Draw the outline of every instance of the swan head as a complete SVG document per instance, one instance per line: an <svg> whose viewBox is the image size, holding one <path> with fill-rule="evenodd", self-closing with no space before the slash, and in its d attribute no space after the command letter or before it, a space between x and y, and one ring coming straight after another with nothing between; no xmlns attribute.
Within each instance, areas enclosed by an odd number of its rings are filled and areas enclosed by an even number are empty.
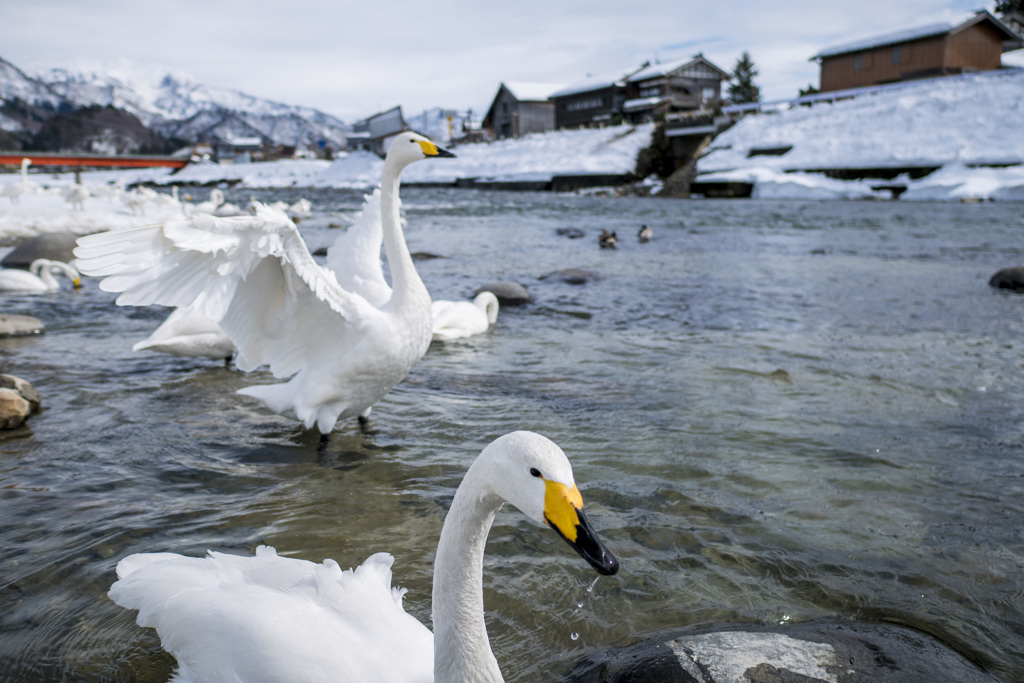
<svg viewBox="0 0 1024 683"><path fill-rule="evenodd" d="M489 479L494 493L513 505L536 522L549 526L598 572L607 575L615 574L618 569L618 561L599 539L583 510L583 500L574 480L571 466L562 449L549 439L533 432L517 431L500 437L484 449L480 459L489 465Z"/></svg>
<svg viewBox="0 0 1024 683"><path fill-rule="evenodd" d="M387 152L386 161L404 166L415 161L432 158L455 157L453 153L438 146L425 137L410 131L406 131L397 136L391 144Z"/></svg>

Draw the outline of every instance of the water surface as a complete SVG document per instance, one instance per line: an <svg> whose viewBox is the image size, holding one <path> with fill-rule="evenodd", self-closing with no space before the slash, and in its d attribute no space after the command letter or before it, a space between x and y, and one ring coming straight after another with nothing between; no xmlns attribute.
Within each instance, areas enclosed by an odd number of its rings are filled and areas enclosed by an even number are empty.
<svg viewBox="0 0 1024 683"><path fill-rule="evenodd" d="M409 248L442 256L416 265L434 298L466 298L481 283L507 278L527 285L537 301L501 311L496 328L467 342L433 346L407 379L375 408L369 432L341 424L322 453L316 436L233 391L271 377L240 373L215 362L131 351L167 314L163 308L120 308L90 280L81 292L2 296L2 311L35 315L48 327L39 338L0 340L2 370L28 379L42 393L45 409L20 429L0 434L0 679L14 681L167 681L174 667L155 636L105 597L118 560L131 552L249 552L262 542L289 556L353 566L380 549L395 554L395 583L409 587L406 609L429 624L432 560L444 514L464 471L486 442L516 428L539 430L561 445L572 461L592 521L623 567L588 590L594 573L552 533L508 509L499 515L488 544L485 595L492 645L508 680L556 680L582 654L675 627L743 623L790 623L813 619L896 621L930 632L1009 681L1024 672L1024 482L1020 458L1024 428L1023 297L989 289L986 279L999 268L1024 264L1024 212L1019 204L651 200L406 188L403 192ZM312 247L329 244L360 199L356 192L324 191L309 195L318 212L300 226ZM564 268L586 269L597 276L583 286L544 276ZM596 235L604 228L618 231L619 249L599 250ZM633 237L642 223L655 230L649 245ZM254 193L266 200L297 198L292 191ZM560 236L563 227L584 229L582 240ZM252 192L229 192L229 201L244 204Z"/></svg>

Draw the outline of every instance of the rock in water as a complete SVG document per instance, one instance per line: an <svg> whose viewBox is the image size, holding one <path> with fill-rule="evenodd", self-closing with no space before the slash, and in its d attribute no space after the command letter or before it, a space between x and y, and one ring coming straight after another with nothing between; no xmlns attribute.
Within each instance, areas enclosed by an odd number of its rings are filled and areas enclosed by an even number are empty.
<svg viewBox="0 0 1024 683"><path fill-rule="evenodd" d="M891 624L826 623L810 622L779 627L738 627L734 630L724 630L669 634L630 646L597 653L582 659L566 677L574 683L804 683L813 682L848 683L902 683L919 680L934 683L996 683L999 679L985 672L951 648L926 634Z"/></svg>
<svg viewBox="0 0 1024 683"><path fill-rule="evenodd" d="M22 425L27 418L41 407L41 400L37 391L26 380L10 375L0 374L0 429L13 429Z"/></svg>
<svg viewBox="0 0 1024 683"><path fill-rule="evenodd" d="M34 260L42 258L69 263L75 259L73 250L76 245L77 237L69 233L57 232L49 232L27 239L5 256L0 262L0 266L7 268L18 268L27 269Z"/></svg>
<svg viewBox="0 0 1024 683"><path fill-rule="evenodd" d="M499 299L499 303L503 306L512 306L525 304L534 300L524 287L515 282L507 281L497 281L482 286L474 292L474 297L484 291L488 291L492 293Z"/></svg>
<svg viewBox="0 0 1024 683"><path fill-rule="evenodd" d="M1008 289L1017 291L1024 290L1024 267L1013 267L1000 270L991 277L989 281L989 285L995 288L1002 289Z"/></svg>
<svg viewBox="0 0 1024 683"><path fill-rule="evenodd" d="M12 314L0 314L0 338L8 337L23 336L42 334L44 330L44 324L40 321L32 316Z"/></svg>

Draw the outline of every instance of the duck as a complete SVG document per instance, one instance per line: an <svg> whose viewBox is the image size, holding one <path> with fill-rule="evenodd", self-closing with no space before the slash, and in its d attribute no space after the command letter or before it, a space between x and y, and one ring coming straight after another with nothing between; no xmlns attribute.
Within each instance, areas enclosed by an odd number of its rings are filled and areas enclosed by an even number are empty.
<svg viewBox="0 0 1024 683"><path fill-rule="evenodd" d="M617 237L614 231L609 231L605 229L599 234L598 241L601 248L616 248L617 244Z"/></svg>
<svg viewBox="0 0 1024 683"><path fill-rule="evenodd" d="M642 225L638 233L638 239L641 243L645 243L649 242L652 236L652 230L646 225Z"/></svg>
<svg viewBox="0 0 1024 683"><path fill-rule="evenodd" d="M0 291L14 291L40 293L53 292L60 289L59 283L54 276L55 271L69 277L76 289L81 287L79 272L72 266L64 262L47 259L36 259L30 265L28 271L15 268L0 269Z"/></svg>
<svg viewBox="0 0 1024 683"><path fill-rule="evenodd" d="M228 364L235 351L235 347L230 338L216 322L199 312L194 307L189 306L174 309L164 321L148 338L133 345L132 351L149 350L183 357L206 357L224 361Z"/></svg>
<svg viewBox="0 0 1024 683"><path fill-rule="evenodd" d="M499 301L492 292L482 291L471 301L458 301L434 300L431 305L433 322L432 339L436 341L449 341L481 334L496 322L499 309Z"/></svg>
<svg viewBox="0 0 1024 683"><path fill-rule="evenodd" d="M384 161L380 190L381 236L364 269L375 280L372 294L348 273L332 270L332 264L347 262L329 251L326 267L317 264L294 223L283 213L261 205L256 214L225 218L199 214L158 224L79 237L75 253L82 272L104 278L99 285L104 291L119 292L118 305L190 306L220 325L237 348L235 366L246 372L265 364L282 383L244 387L239 393L259 400L272 412L294 417L308 429L318 428L323 442L340 418L358 417L364 423L372 408L406 376L430 346L432 323L429 294L416 270L399 222L399 189L402 170L410 163L455 155L410 130L395 137ZM380 240L388 261L392 284L385 282L380 263Z"/></svg>
<svg viewBox="0 0 1024 683"><path fill-rule="evenodd" d="M503 435L486 446L469 468L457 490L442 527L434 563L432 587L432 631L402 608L405 590L392 586L393 556L385 551L373 554L353 569L344 570L331 558L320 563L280 556L273 547L259 546L252 557L211 551L206 557L188 557L172 553L139 553L120 559L108 597L120 607L138 611L137 624L156 629L163 646L179 663L175 681L233 680L253 683L293 680L315 683L330 681L447 682L504 680L486 632L482 575L487 536L496 513L507 501L537 523L549 526L600 575L615 575L620 565L593 530L566 454L553 441L535 432L519 431Z"/></svg>

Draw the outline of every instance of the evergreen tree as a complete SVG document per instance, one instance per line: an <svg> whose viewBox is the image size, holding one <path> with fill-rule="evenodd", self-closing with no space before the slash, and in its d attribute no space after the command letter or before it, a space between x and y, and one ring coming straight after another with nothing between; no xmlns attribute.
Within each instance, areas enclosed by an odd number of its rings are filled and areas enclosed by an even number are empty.
<svg viewBox="0 0 1024 683"><path fill-rule="evenodd" d="M732 76L732 81L729 85L727 91L728 99L734 104L741 104L758 102L761 98L759 86L754 83L754 78L760 74L749 53L745 50L736 63Z"/></svg>
<svg viewBox="0 0 1024 683"><path fill-rule="evenodd" d="M1016 12L1024 15L1024 0L1000 0L996 2L994 10L996 14L1004 14L1008 12Z"/></svg>

